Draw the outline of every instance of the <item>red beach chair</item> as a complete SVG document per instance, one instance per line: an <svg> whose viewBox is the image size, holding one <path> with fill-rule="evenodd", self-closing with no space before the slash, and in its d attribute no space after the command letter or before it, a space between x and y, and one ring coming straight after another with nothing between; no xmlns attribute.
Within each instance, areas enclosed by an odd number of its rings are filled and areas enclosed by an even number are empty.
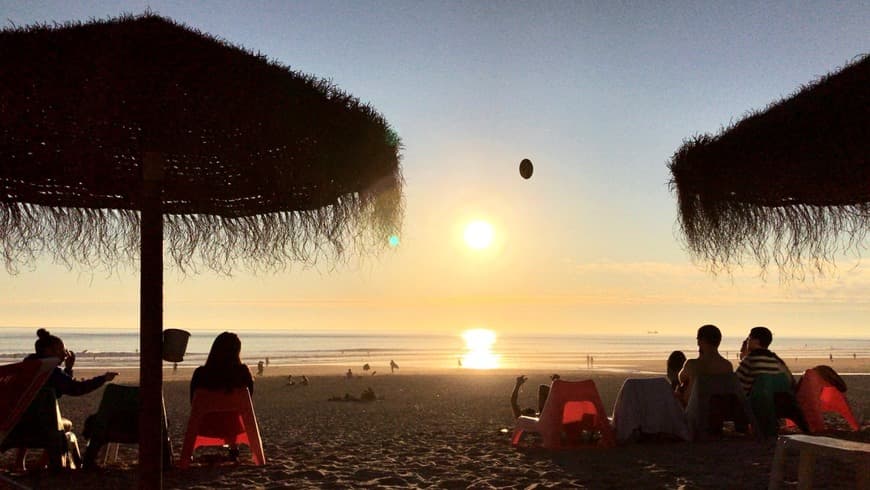
<svg viewBox="0 0 870 490"><path fill-rule="evenodd" d="M557 379L552 382L549 393L539 417L522 416L517 418L511 444L518 446L524 433L528 432L541 434L542 446L547 449L558 449L579 447L592 442L598 447L615 447L615 438L595 384L593 380L577 381L566 381Z"/></svg>
<svg viewBox="0 0 870 490"><path fill-rule="evenodd" d="M26 360L18 363L0 366L0 453L12 448L45 448L43 461L56 468L63 466L67 463L63 453L67 442L64 428L53 389L42 389L53 369L60 363L56 358Z"/></svg>
<svg viewBox="0 0 870 490"><path fill-rule="evenodd" d="M201 446L221 446L227 444L244 444L249 445L255 465L264 465L266 461L252 401L247 388L239 388L229 392L199 389L194 394L189 421L181 455L180 468L188 468L195 449Z"/></svg>
<svg viewBox="0 0 870 490"><path fill-rule="evenodd" d="M0 443L4 440L9 432L13 429L24 412L28 408L38 392L47 380L53 368L58 365L58 361L55 357L46 359L34 359L12 364L0 366Z"/></svg>
<svg viewBox="0 0 870 490"><path fill-rule="evenodd" d="M803 413L811 433L823 432L827 429L822 412L834 412L842 415L853 431L859 431L859 425L847 402L845 395L829 382L822 377L815 369L808 369L802 377L796 395L797 402Z"/></svg>

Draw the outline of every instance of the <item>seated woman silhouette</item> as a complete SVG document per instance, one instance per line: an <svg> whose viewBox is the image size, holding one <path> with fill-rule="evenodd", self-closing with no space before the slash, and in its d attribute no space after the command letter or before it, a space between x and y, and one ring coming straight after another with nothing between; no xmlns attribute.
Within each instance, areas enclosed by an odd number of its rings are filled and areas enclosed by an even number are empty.
<svg viewBox="0 0 870 490"><path fill-rule="evenodd" d="M677 350L672 352L667 359L667 378L671 385L671 390L676 391L680 384L678 377L680 371L683 367L687 358L682 351Z"/></svg>
<svg viewBox="0 0 870 490"><path fill-rule="evenodd" d="M73 368L76 357L73 352L66 350L64 342L58 337L50 334L46 329L41 328L37 330L37 339L35 343L35 353L26 357L26 359L39 359L54 358L58 359L58 364L52 371L45 386L54 389L56 397L60 399L63 395L78 396L87 394L99 388L109 381L113 380L118 374L117 372L107 372L102 375L86 380L76 380L73 376ZM24 470L26 449L19 449L15 465L18 470ZM64 418L62 422L66 431L71 433L72 422ZM68 440L75 441L74 435ZM62 370L60 364L64 365ZM77 455L73 458L78 459Z"/></svg>
<svg viewBox="0 0 870 490"><path fill-rule="evenodd" d="M247 365L241 362L240 358L241 344L239 337L234 333L224 332L217 336L213 343L205 364L194 371L190 384L190 398L192 403L196 389L218 390L229 391L238 388L246 388L253 396L254 386L253 378ZM233 460L237 460L239 452L237 447L229 446L229 457Z"/></svg>

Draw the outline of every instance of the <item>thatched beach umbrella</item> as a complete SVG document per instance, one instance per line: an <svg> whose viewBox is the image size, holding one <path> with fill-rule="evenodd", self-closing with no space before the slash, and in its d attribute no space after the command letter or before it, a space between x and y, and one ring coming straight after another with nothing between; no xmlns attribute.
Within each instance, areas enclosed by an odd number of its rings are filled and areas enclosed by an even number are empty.
<svg viewBox="0 0 870 490"><path fill-rule="evenodd" d="M120 262L141 260L141 354L140 485L151 489L160 485L160 435L163 242L167 253L182 270L205 267L226 273L236 266L257 270L279 270L296 261L332 260L381 248L400 225L402 209L398 138L380 114L324 81L290 71L285 67L159 16L148 15L87 23L0 30L0 248L10 272L46 253L61 262L113 267Z"/></svg>
<svg viewBox="0 0 870 490"><path fill-rule="evenodd" d="M686 142L674 155L669 165L679 201L679 218L688 248L693 255L709 263L714 270L742 263L747 256L754 258L764 269L772 260L786 277L805 272L808 265L819 270L832 263L835 253L861 247L870 224L870 56L864 55L838 72L824 77L793 95L745 118L715 136L704 134Z"/></svg>

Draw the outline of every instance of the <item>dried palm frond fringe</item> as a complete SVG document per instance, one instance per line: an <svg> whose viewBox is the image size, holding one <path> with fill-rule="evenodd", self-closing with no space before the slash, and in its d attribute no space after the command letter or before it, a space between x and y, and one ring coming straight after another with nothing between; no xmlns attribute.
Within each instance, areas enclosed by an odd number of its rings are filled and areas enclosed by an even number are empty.
<svg viewBox="0 0 870 490"><path fill-rule="evenodd" d="M402 212L401 197L397 187L372 195L347 195L334 204L313 210L277 212L236 218L207 215L164 214L165 252L182 272L197 271L201 266L226 275L240 269L256 272L282 270L294 263L312 265L324 260L334 264L350 257L360 257L383 250L390 235L399 233ZM133 265L140 257L139 211L130 210L53 207L21 203L0 202L0 244L7 271L14 274L22 266L33 265L40 256L47 256L61 264L110 269L123 264Z"/></svg>
<svg viewBox="0 0 870 490"><path fill-rule="evenodd" d="M670 184L677 194L680 226L685 244L691 254L716 273L753 259L764 270L775 263L783 278L802 278L809 273L823 273L834 265L837 254L863 250L870 222L870 56L862 55L840 71L803 88L794 95L750 115L715 135L703 134L685 142L668 163L673 177Z"/></svg>

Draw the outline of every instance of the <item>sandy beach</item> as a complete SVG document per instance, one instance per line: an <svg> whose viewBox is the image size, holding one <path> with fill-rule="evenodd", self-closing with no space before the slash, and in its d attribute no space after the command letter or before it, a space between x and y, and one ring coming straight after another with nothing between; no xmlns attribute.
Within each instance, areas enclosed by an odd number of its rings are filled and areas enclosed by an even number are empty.
<svg viewBox="0 0 870 490"><path fill-rule="evenodd" d="M508 399L517 373L500 370L474 372L466 370L413 372L403 371L344 379L341 369L322 368L303 373L298 367L271 367L256 382L254 401L267 459L267 466L255 467L245 446L238 465L221 459L219 448L198 450L198 459L189 470L171 469L165 473L164 488L625 488L766 488L774 450L774 441L759 442L734 434L720 441L700 443L652 442L633 443L610 449L588 449L554 452L537 449L518 450L510 446L510 429L514 426ZM136 445L121 445L118 461L95 473L69 472L56 475L4 474L31 488L133 488L136 480ZM189 411L188 390L189 369L167 370L164 391L175 458L179 456ZM619 388L626 378L650 376L597 370L559 373L566 379L594 379L606 408L611 410ZM816 484L828 488L854 488L854 467L820 458L816 472ZM72 420L79 435L86 416L96 411L102 390L79 398L64 397L61 401L63 415ZM870 376L845 376L850 403L859 419L870 412ZM520 398L521 406L534 406L535 385L548 382L548 372L526 372L530 379ZM833 436L870 442L870 425L865 422L859 432L852 432L835 416ZM380 399L372 403L327 401L331 397L358 396L370 386ZM786 468L786 487L794 486L797 476L797 455L790 455ZM286 375L309 375L310 386L288 385ZM124 384L137 384L136 370L125 370L115 381ZM868 372L866 359L847 369L837 364L838 371ZM4 472L10 465L13 451L7 451L0 459Z"/></svg>

